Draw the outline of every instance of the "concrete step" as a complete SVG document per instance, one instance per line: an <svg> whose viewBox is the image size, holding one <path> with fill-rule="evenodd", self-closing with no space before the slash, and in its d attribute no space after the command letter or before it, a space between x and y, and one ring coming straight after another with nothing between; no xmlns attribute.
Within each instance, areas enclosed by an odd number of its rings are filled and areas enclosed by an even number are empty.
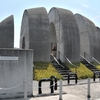
<svg viewBox="0 0 100 100"><path fill-rule="evenodd" d="M59 70L59 72L64 73L62 72L66 72L70 73L72 71L68 70Z"/></svg>

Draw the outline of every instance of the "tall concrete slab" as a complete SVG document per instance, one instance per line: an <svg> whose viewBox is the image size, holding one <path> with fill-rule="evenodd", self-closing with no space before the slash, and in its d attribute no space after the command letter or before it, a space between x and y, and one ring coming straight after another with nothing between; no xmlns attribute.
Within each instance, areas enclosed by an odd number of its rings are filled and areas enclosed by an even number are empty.
<svg viewBox="0 0 100 100"><path fill-rule="evenodd" d="M47 12L45 8L41 7L42 8L37 8L29 9L25 10L23 16L21 28L20 43L20 48L31 49L33 49L34 53L34 61L37 61L50 62L50 47L51 49L50 42L50 37L49 26L49 22Z"/></svg>
<svg viewBox="0 0 100 100"><path fill-rule="evenodd" d="M99 53L98 49L99 51L98 46L98 36L96 32L96 28L93 22L87 18L79 14L75 14L75 17L79 28L80 38L80 54L84 56L90 61L93 60L90 58L94 57L99 58L97 57L98 55L98 51Z"/></svg>
<svg viewBox="0 0 100 100"><path fill-rule="evenodd" d="M51 43L57 43L57 58L59 59L59 56L61 60L64 61L65 61L64 57L62 57L62 54L67 57L73 62L79 62L80 54L80 40L78 26L74 16L72 12L68 10L60 8L56 8L54 7L50 10L49 15L50 29L52 29L51 32ZM60 55L58 52L58 51L60 51ZM54 37L55 35L55 39Z"/></svg>
<svg viewBox="0 0 100 100"><path fill-rule="evenodd" d="M11 16L10 16L3 20L0 24L0 48L14 48L14 19L12 14Z"/></svg>
<svg viewBox="0 0 100 100"><path fill-rule="evenodd" d="M0 100L3 100L5 98L8 100L9 97L9 100L13 100L10 98L18 98L20 99L19 100L21 99L19 98L25 96L24 95L25 90L27 87L27 92L28 96L32 96L33 92L33 86L29 84L33 84L33 50L29 50L15 49L8 49L4 48L6 49L0 49Z"/></svg>

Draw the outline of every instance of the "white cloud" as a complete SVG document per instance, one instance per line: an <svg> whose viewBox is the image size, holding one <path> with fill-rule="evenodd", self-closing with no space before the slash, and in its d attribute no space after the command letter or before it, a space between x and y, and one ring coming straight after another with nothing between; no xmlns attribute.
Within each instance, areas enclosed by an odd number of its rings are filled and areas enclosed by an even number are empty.
<svg viewBox="0 0 100 100"><path fill-rule="evenodd" d="M92 10L96 10L96 9L90 6L91 5L83 4L82 7L87 8Z"/></svg>
<svg viewBox="0 0 100 100"><path fill-rule="evenodd" d="M86 4L81 5L85 8L89 8L90 6Z"/></svg>

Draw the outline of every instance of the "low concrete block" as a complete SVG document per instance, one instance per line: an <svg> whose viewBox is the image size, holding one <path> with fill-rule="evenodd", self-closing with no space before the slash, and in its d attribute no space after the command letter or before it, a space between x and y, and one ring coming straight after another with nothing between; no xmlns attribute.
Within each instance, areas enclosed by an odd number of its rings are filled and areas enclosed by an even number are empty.
<svg viewBox="0 0 100 100"><path fill-rule="evenodd" d="M0 99L7 98L13 98L20 97L24 96L24 89L25 89L23 85L26 80L27 84L27 92L28 96L32 95L33 93L33 86L29 84L33 84L33 56L33 50L29 50L13 49L0 49Z"/></svg>

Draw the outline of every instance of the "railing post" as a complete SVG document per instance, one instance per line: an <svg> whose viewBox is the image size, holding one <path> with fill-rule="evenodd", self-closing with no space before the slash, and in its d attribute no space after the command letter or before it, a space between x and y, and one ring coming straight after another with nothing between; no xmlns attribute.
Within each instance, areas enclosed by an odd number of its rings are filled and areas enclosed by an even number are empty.
<svg viewBox="0 0 100 100"><path fill-rule="evenodd" d="M87 100L90 100L91 96L90 95L90 78L88 78L88 85L87 96Z"/></svg>
<svg viewBox="0 0 100 100"><path fill-rule="evenodd" d="M38 89L38 94L42 94L41 85L41 81L39 81L38 86L39 86Z"/></svg>
<svg viewBox="0 0 100 100"><path fill-rule="evenodd" d="M77 81L78 77L77 79L77 74L75 74L75 82L77 85Z"/></svg>
<svg viewBox="0 0 100 100"><path fill-rule="evenodd" d="M99 82L100 80L100 71L99 73Z"/></svg>
<svg viewBox="0 0 100 100"><path fill-rule="evenodd" d="M70 82L70 74L68 74L68 85Z"/></svg>
<svg viewBox="0 0 100 100"><path fill-rule="evenodd" d="M95 83L95 78L96 76L94 71L93 80Z"/></svg>
<svg viewBox="0 0 100 100"><path fill-rule="evenodd" d="M47 81L51 82L50 83L51 94L52 93L54 93L53 86L53 80L49 78L45 79L41 79L38 84L38 94L42 94L42 91L41 86L42 82Z"/></svg>
<svg viewBox="0 0 100 100"><path fill-rule="evenodd" d="M57 90L57 78L55 76L51 76L50 78L55 80L55 84L54 89Z"/></svg>
<svg viewBox="0 0 100 100"><path fill-rule="evenodd" d="M26 80L23 81L24 91L24 100L27 100L27 84Z"/></svg>
<svg viewBox="0 0 100 100"><path fill-rule="evenodd" d="M51 93L54 93L53 86L53 80L50 80L50 83Z"/></svg>
<svg viewBox="0 0 100 100"><path fill-rule="evenodd" d="M24 67L24 78L23 82L24 92L24 100L27 100L27 73L26 69L27 71L26 64L26 58L25 56ZM25 55L26 57L26 52Z"/></svg>
<svg viewBox="0 0 100 100"><path fill-rule="evenodd" d="M59 96L59 100L63 100L62 97L62 80L60 80L60 87Z"/></svg>

